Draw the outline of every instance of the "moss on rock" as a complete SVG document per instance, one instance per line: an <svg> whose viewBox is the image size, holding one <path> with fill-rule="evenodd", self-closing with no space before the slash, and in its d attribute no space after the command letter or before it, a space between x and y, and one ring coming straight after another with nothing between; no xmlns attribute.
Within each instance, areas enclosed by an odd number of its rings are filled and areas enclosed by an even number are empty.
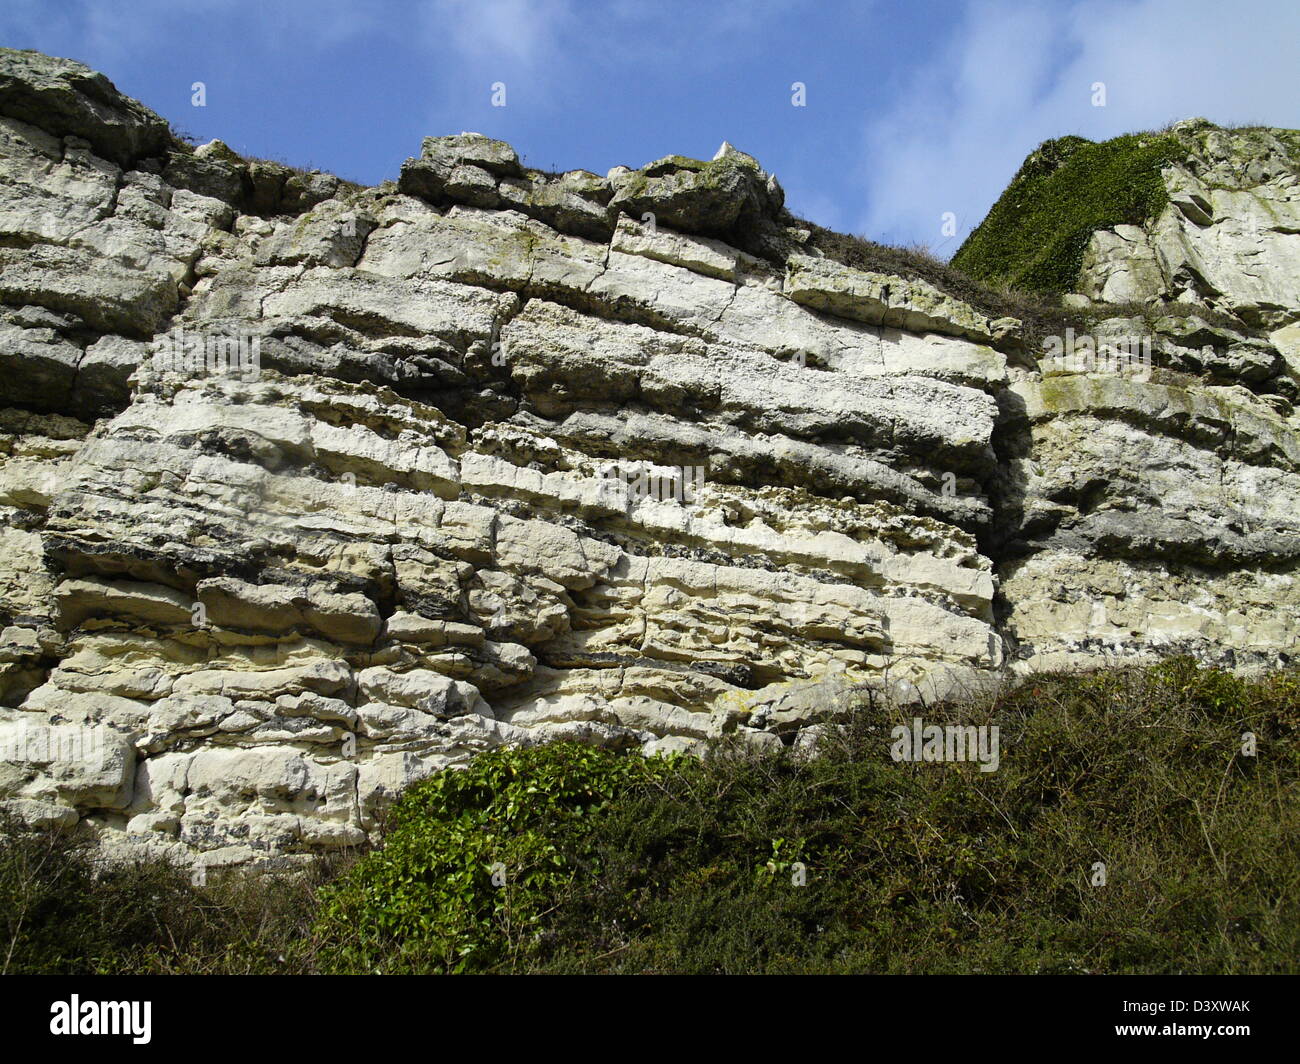
<svg viewBox="0 0 1300 1064"><path fill-rule="evenodd" d="M1084 251L1094 231L1122 224L1140 225L1159 214L1168 200L1160 170L1186 153L1176 137L1169 134L1130 134L1098 143L1074 135L1044 142L1027 159L981 225L976 228L953 257L952 264L976 280L1042 293L1063 293L1072 289L1078 276Z"/></svg>

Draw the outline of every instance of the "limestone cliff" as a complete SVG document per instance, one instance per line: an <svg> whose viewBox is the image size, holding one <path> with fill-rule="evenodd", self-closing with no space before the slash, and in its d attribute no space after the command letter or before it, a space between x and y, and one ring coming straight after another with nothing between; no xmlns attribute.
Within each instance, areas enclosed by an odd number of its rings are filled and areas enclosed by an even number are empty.
<svg viewBox="0 0 1300 1064"><path fill-rule="evenodd" d="M919 270L857 266L785 210L779 183L729 144L710 162L670 156L637 170L551 174L524 168L508 145L474 134L428 139L397 180L371 189L176 139L163 121L81 64L0 49L0 797L22 816L91 829L115 851L167 850L219 865L360 843L401 786L498 744L566 737L641 751L681 749L722 733L773 748L846 708L856 688L933 698L1012 671L1152 656L1172 648L1247 667L1287 661L1297 642L1300 469L1300 192L1288 133L1235 133L1195 122L1172 134L1186 149L1160 171L1166 202L1159 216L1088 230L1065 352L1043 362L1038 329ZM1123 365L1099 356L1110 337L1145 341ZM1098 358L1073 349L1081 327L1097 339Z"/></svg>

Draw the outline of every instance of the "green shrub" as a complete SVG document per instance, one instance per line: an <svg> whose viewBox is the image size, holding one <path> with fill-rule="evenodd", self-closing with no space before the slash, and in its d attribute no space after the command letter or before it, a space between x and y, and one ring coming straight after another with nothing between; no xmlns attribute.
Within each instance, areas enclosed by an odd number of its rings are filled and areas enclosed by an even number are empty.
<svg viewBox="0 0 1300 1064"><path fill-rule="evenodd" d="M638 787L602 813L584 842L604 870L599 889L575 879L558 901L532 970L628 972L1294 972L1300 953L1300 762L1295 731L1300 684L1292 672L1253 682L1176 658L1156 668L1038 679L994 698L915 710L930 723L998 724L1001 732L1001 769L982 774L974 764L894 764L888 754L889 728L914 712L867 706L812 759L720 754L702 763L683 763L653 787ZM786 847L805 867L806 885L795 885L789 867L754 875ZM1241 756L1242 733L1258 736L1258 756ZM1106 885L1092 885L1097 864L1105 865Z"/></svg>
<svg viewBox="0 0 1300 1064"><path fill-rule="evenodd" d="M330 945L325 963L333 970L398 972L483 970L532 947L550 900L581 867L588 877L599 874L581 845L582 826L633 783L653 781L670 762L618 756L571 742L537 747L494 750L479 757L467 769L442 772L410 788L393 807L393 825L381 849L363 858L343 879L324 890L318 932ZM563 850L556 839L567 828Z"/></svg>
<svg viewBox="0 0 1300 1064"><path fill-rule="evenodd" d="M0 815L0 972L11 974L128 974L132 973L241 974L312 971L314 945L307 933L315 913L315 888L334 874L333 862L321 862L294 874L272 876L242 873L213 874L205 887L192 884L189 871L160 858L109 865L99 859L88 836L58 829L30 827L7 815Z"/></svg>
<svg viewBox="0 0 1300 1064"><path fill-rule="evenodd" d="M147 910L134 903L141 898L162 898L173 893L178 883L160 866L127 870L97 879L93 852L86 841L65 832L29 828L6 814L0 822L4 856L0 863L0 916L4 929L3 954L0 958L0 971L9 974L84 974L113 967L116 957L132 942L149 940L155 930Z"/></svg>

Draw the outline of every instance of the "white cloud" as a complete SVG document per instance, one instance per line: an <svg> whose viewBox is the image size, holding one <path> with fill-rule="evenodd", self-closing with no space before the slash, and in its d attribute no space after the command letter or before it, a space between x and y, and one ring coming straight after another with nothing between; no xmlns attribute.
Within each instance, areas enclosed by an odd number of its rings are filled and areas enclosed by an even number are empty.
<svg viewBox="0 0 1300 1064"><path fill-rule="evenodd" d="M531 65L553 59L559 54L562 35L573 28L573 12L567 0L433 0L424 10L426 24L433 37L450 41L459 58L471 60L486 58Z"/></svg>
<svg viewBox="0 0 1300 1064"><path fill-rule="evenodd" d="M427 44L453 63L477 66L493 60L498 67L533 74L546 72L553 81L571 72L610 67L629 75L649 63L678 62L691 49L683 49L683 42L724 41L732 47L715 53L718 61L741 54L734 48L738 40L761 33L779 15L804 4L807 0L716 0L704 6L696 0L661 0L647 5L643 0L612 0L601 4L571 0L427 0L421 11Z"/></svg>
<svg viewBox="0 0 1300 1064"><path fill-rule="evenodd" d="M1074 132L1097 140L1198 114L1222 123L1254 122L1287 126L1300 125L1300 66L1296 62L1296 41L1300 39L1300 7L1291 0L1240 0L1227 9L1217 0L1139 0L1135 3L1089 2L1030 7L1005 0L981 0L970 7L943 46L918 69L901 106L867 125L862 172L868 206L857 227L873 238L900 243L922 241L948 256L984 215L1026 155L1042 140ZM958 213L959 236L945 242L939 229L944 211ZM1092 84L1106 83L1106 107L1091 106Z"/></svg>

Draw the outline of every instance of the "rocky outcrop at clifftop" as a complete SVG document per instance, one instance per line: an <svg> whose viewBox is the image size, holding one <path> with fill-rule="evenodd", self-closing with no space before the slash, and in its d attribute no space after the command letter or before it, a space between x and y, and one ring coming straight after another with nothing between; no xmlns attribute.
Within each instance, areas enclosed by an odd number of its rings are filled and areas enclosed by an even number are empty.
<svg viewBox="0 0 1300 1064"><path fill-rule="evenodd" d="M1150 365L1038 359L1024 322L921 275L839 262L785 209L779 183L729 144L710 162L673 157L600 175L529 171L506 144L474 134L429 139L393 181L370 189L174 139L161 120L77 63L0 50L0 745L0 793L23 816L92 829L111 849L171 849L216 865L359 843L401 786L495 745L565 737L643 751L683 749L722 733L771 747L844 710L857 689L938 697L1014 670L1181 650L1240 665L1274 664L1294 653L1300 597L1300 423L1296 415L1300 192L1280 157L1238 166L1243 135L1194 127L1199 152L1168 171L1170 214L1095 234L1080 287L1095 336L1149 339ZM1258 244L1240 242L1234 194L1268 205Z"/></svg>
<svg viewBox="0 0 1300 1064"><path fill-rule="evenodd" d="M1149 344L1150 372L1115 372L1124 358L1091 360L1082 344L1014 381L1001 397L1000 453L1005 455L999 516L1008 538L996 548L1003 631L1027 665L1094 664L1101 655L1131 657L1162 648L1184 650L1232 666L1294 655L1300 603L1295 577L1300 531L1295 401L1300 393L1300 268L1300 133L1293 130L1226 130L1194 118L1158 134L1133 135L1095 146L1076 137L1045 145L1030 157L990 215L953 260L979 276L1051 289L1065 283L1098 347L1117 336ZM1071 338L1067 333L1048 352L1059 356Z"/></svg>

